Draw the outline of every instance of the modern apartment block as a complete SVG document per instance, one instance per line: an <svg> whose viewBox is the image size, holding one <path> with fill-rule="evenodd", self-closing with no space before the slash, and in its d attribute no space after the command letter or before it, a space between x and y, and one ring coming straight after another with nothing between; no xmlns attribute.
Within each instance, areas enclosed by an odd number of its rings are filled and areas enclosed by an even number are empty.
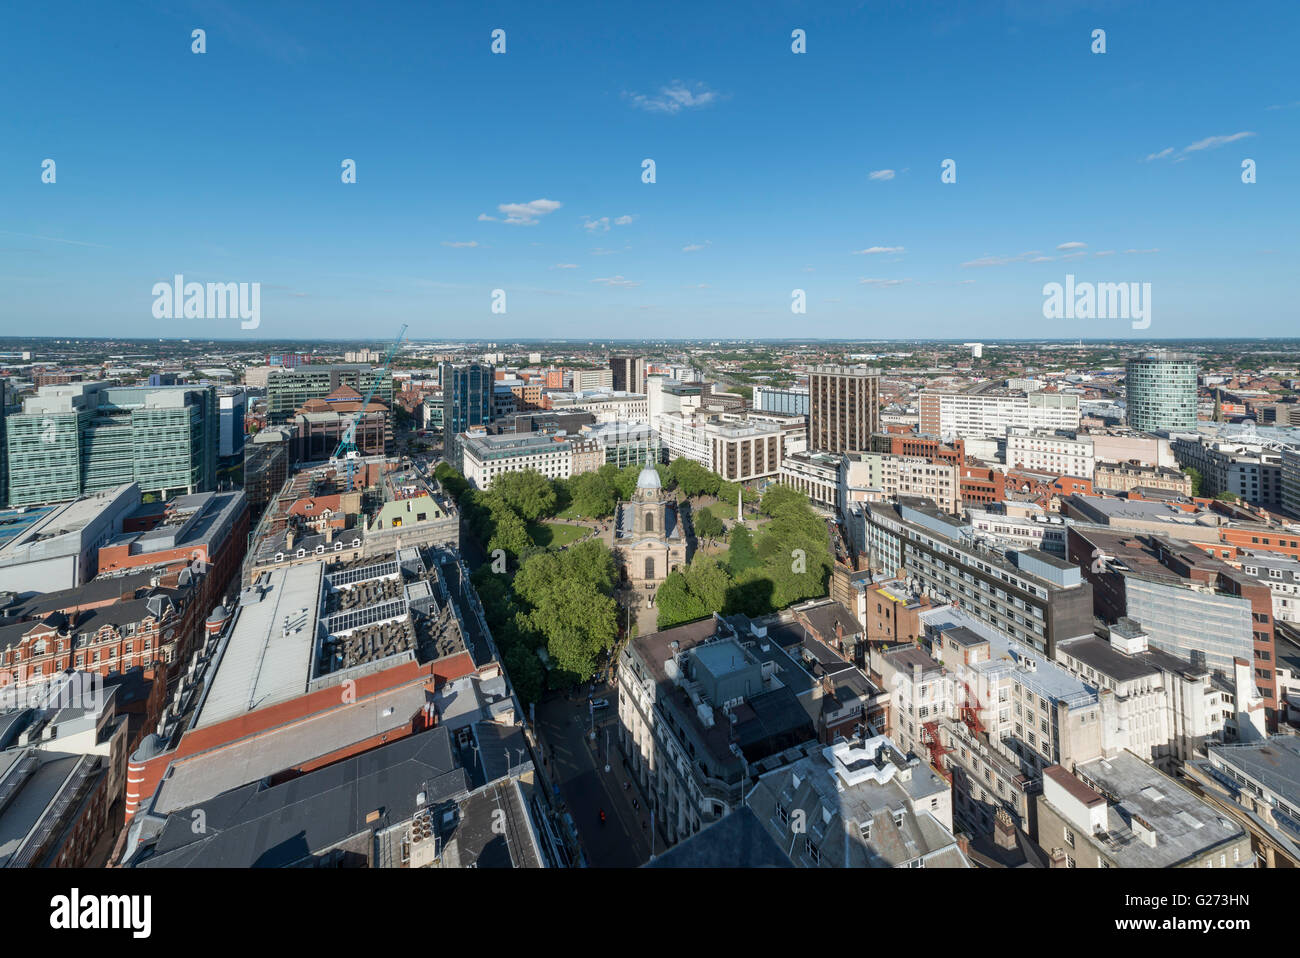
<svg viewBox="0 0 1300 958"><path fill-rule="evenodd" d="M810 411L810 393L807 388L793 387L781 387L756 385L753 390L753 408L760 411L796 414L807 416Z"/></svg>
<svg viewBox="0 0 1300 958"><path fill-rule="evenodd" d="M644 394L646 390L646 376L647 364L644 356L616 355L610 358L610 367L612 371L612 381L611 386L613 390L640 394Z"/></svg>
<svg viewBox="0 0 1300 958"><path fill-rule="evenodd" d="M879 384L880 370L874 367L819 365L809 371L809 431L808 448L812 451L839 453L869 450L871 435L879 430L880 398Z"/></svg>
<svg viewBox="0 0 1300 958"><path fill-rule="evenodd" d="M904 499L897 503L864 503L855 507L848 517L849 524L864 526L861 532L850 531L850 541L867 542L872 567L890 573L900 572L915 578L921 589L939 600L954 601L984 622L1050 657L1059 641L1093 633L1093 590L1076 566L1042 551L1003 549L977 540L970 525L945 514L921 499Z"/></svg>
<svg viewBox="0 0 1300 958"><path fill-rule="evenodd" d="M6 418L10 503L17 506L61 501L135 482L142 492L164 496L215 489L219 446L219 410L214 386L119 387L103 382L85 382L43 387L25 401L23 411Z"/></svg>
<svg viewBox="0 0 1300 958"><path fill-rule="evenodd" d="M1084 435L1067 431L1033 429L1024 427L1008 427L1006 443L1006 465L1011 468L1093 479L1095 460L1092 439Z"/></svg>
<svg viewBox="0 0 1300 958"><path fill-rule="evenodd" d="M1197 370L1195 357L1162 349L1126 360L1126 422L1133 429L1145 432L1165 430L1195 431L1197 421Z"/></svg>
<svg viewBox="0 0 1300 958"><path fill-rule="evenodd" d="M497 477L508 472L533 470L550 479L566 478L597 469L606 462L605 450L596 440L574 436L535 433L492 435L470 433L460 436L465 478L477 489L489 489Z"/></svg>
<svg viewBox="0 0 1300 958"><path fill-rule="evenodd" d="M391 410L394 402L394 386L391 373L384 373L380 379L381 368L358 364L323 365L307 364L273 371L267 379L267 424L277 425L285 422L310 399L324 399L344 385L350 386L363 397L378 383L373 396Z"/></svg>
<svg viewBox="0 0 1300 958"><path fill-rule="evenodd" d="M1078 430L1080 422L1079 397L1074 394L1040 391L1028 394L998 386L990 381L962 389L922 389L919 395L920 419L919 430L921 434L945 439L958 438L1004 437L1011 426L1039 430Z"/></svg>

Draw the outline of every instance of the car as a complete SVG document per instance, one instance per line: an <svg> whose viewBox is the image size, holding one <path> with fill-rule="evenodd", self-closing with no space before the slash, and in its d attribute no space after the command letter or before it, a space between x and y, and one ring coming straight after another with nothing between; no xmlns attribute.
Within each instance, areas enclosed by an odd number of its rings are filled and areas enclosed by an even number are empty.
<svg viewBox="0 0 1300 958"><path fill-rule="evenodd" d="M597 710L607 708L609 707L609 703L607 699L601 698L603 699L596 699L591 701L591 707Z"/></svg>

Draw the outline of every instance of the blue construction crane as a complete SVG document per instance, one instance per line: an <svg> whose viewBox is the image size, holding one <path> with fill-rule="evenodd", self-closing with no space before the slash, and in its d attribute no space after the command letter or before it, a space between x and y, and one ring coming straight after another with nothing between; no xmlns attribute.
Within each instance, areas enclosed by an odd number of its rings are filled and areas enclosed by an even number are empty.
<svg viewBox="0 0 1300 958"><path fill-rule="evenodd" d="M359 455L355 442L355 431L380 383L386 375L396 352L404 338L408 326L403 324L387 355L384 365L373 379L370 388L361 403L360 408L347 429L334 453L333 459L345 458L347 471L347 491L351 492L353 488L355 463Z"/></svg>

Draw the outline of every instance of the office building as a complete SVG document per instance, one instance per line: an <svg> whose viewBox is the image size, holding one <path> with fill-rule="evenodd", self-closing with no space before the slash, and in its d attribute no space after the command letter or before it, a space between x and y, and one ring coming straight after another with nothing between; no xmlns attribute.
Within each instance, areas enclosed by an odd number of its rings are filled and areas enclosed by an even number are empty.
<svg viewBox="0 0 1300 958"><path fill-rule="evenodd" d="M0 543L0 590L21 594L31 592L43 593L78 587L90 581L98 573L98 548L123 531L125 519L142 503L140 489L132 482L60 505L37 509L11 510L3 513L6 528L17 528L17 532Z"/></svg>
<svg viewBox="0 0 1300 958"><path fill-rule="evenodd" d="M1126 365L1126 423L1133 429L1145 432L1168 431L1195 431L1197 420L1197 370L1195 358L1187 354L1159 350L1128 359Z"/></svg>
<svg viewBox="0 0 1300 958"><path fill-rule="evenodd" d="M14 505L41 504L65 500L135 482L143 493L165 497L178 492L191 493L215 489L219 443L218 405L215 387L117 387L100 381L44 387L25 401L23 412L7 416L10 503Z"/></svg>
<svg viewBox="0 0 1300 958"><path fill-rule="evenodd" d="M646 423L603 422L581 426L579 432L582 437L596 441L605 452L605 463L614 465L621 469L631 465L652 465L661 461L661 446L658 433Z"/></svg>
<svg viewBox="0 0 1300 958"><path fill-rule="evenodd" d="M688 416L681 413L666 413L658 417L657 429L668 459L689 458L731 482L742 482L764 477L774 477L780 473L783 451L780 427L766 422L752 422L738 416L721 415L709 416Z"/></svg>
<svg viewBox="0 0 1300 958"><path fill-rule="evenodd" d="M492 421L494 394L494 366L478 363L455 364L445 363L440 367L443 390L443 430L445 436L454 436L474 428L486 426Z"/></svg>
<svg viewBox="0 0 1300 958"><path fill-rule="evenodd" d="M267 380L267 423L273 425L286 423L297 410L313 399L327 399L342 386L349 386L363 398L374 388L373 398L391 410L394 402L394 385L392 375L381 368L361 364L329 365L304 364L271 372Z"/></svg>
<svg viewBox="0 0 1300 958"><path fill-rule="evenodd" d="M606 460L605 451L596 440L577 436L533 433L495 435L468 433L459 437L463 460L463 474L475 489L490 489L496 478L504 473L533 470L550 479L563 479L599 468Z"/></svg>
<svg viewBox="0 0 1300 958"><path fill-rule="evenodd" d="M610 357L610 365L612 372L612 381L611 386L613 390L645 395L647 364L644 356L619 355Z"/></svg>
<svg viewBox="0 0 1300 958"><path fill-rule="evenodd" d="M816 682L782 648L767 641L767 628L763 621L715 616L667 630L633 638L618 658L618 740L623 753L629 757L632 773L651 796L656 833L671 845L741 806L757 775L757 763L817 739L814 723L799 694L809 695Z"/></svg>
<svg viewBox="0 0 1300 958"><path fill-rule="evenodd" d="M1224 493L1231 493L1251 504L1268 508L1277 508L1282 505L1283 491L1282 454L1288 447L1276 442L1230 442L1195 436L1180 436L1173 438L1171 445L1179 465L1184 469L1195 468L1202 477L1199 495L1212 498Z"/></svg>
<svg viewBox="0 0 1300 958"><path fill-rule="evenodd" d="M219 438L218 455L223 459L234 457L242 457L245 439L246 390L241 387L224 387L219 392Z"/></svg>
<svg viewBox="0 0 1300 958"><path fill-rule="evenodd" d="M1080 422L1079 397L1074 394L1040 391L1027 394L986 382L963 389L922 389L919 395L919 430L921 434L947 440L958 438L968 440L987 437L1003 438L1010 426L1039 430L1078 430Z"/></svg>
<svg viewBox="0 0 1300 958"><path fill-rule="evenodd" d="M846 868L972 868L952 832L951 793L947 783L915 757L905 756L884 734L849 741L841 739L825 747L800 749L798 759L759 776L745 801L776 844L785 849L792 864L798 867Z"/></svg>
<svg viewBox="0 0 1300 958"><path fill-rule="evenodd" d="M1024 427L1008 427L1006 442L1006 465L1010 468L1092 479L1095 465L1093 443L1090 437L1067 431L1031 429Z"/></svg>
<svg viewBox="0 0 1300 958"><path fill-rule="evenodd" d="M905 574L914 578L920 589L939 599L961 602L971 613L1007 635L1049 656L1059 640L1093 633L1093 591L1077 566L1039 550L998 549L995 544L977 542L970 526L918 499L905 499L897 503L862 503L853 505L846 521L861 530L849 529L850 542L865 543L871 567L890 574Z"/></svg>
<svg viewBox="0 0 1300 958"><path fill-rule="evenodd" d="M810 411L810 393L808 388L792 387L783 387L756 385L753 390L753 409L765 412L773 412L808 416Z"/></svg>
<svg viewBox="0 0 1300 958"><path fill-rule="evenodd" d="M1079 868L1248 868L1254 865L1249 833L1179 782L1127 751L1074 766L1074 775L1059 765L1044 770L1042 795L1038 796L1038 844L1051 857L1052 867Z"/></svg>
<svg viewBox="0 0 1300 958"><path fill-rule="evenodd" d="M1256 742L1211 747L1207 758L1190 763L1185 770L1188 779L1201 797L1249 832L1257 864L1263 867L1300 868L1300 740L1291 735L1280 735Z"/></svg>
<svg viewBox="0 0 1300 958"><path fill-rule="evenodd" d="M1272 594L1268 585L1188 542L1159 535L1136 536L1072 524L1068 534L1068 556L1093 585L1097 614L1109 623L1127 617L1141 623L1152 646L1205 666L1236 683L1238 671L1252 673L1261 698L1257 705L1238 701L1238 712L1264 707L1268 725L1275 728L1278 697L1274 672L1276 652Z"/></svg>
<svg viewBox="0 0 1300 958"><path fill-rule="evenodd" d="M879 388L880 370L872 367L821 365L811 368L809 375L809 433L808 446L810 450L837 453L865 451L869 449L871 435L879 430L879 415L880 399Z"/></svg>

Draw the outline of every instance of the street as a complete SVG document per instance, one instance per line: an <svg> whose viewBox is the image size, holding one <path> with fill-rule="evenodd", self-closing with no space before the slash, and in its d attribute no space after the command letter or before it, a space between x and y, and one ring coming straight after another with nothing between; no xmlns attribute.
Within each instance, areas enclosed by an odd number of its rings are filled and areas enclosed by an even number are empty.
<svg viewBox="0 0 1300 958"><path fill-rule="evenodd" d="M610 709L597 711L595 748L589 737L590 723L585 693L571 699L561 694L553 694L537 706L538 728L552 780L559 785L562 798L577 827L588 862L592 867L636 867L648 861L650 854L650 841L648 799L623 766L623 757L617 746L616 690L612 687L598 688L594 697L609 699ZM604 772L606 734L612 754L609 773ZM607 816L603 826L598 816L602 808ZM639 809L633 807L634 798L639 804Z"/></svg>

